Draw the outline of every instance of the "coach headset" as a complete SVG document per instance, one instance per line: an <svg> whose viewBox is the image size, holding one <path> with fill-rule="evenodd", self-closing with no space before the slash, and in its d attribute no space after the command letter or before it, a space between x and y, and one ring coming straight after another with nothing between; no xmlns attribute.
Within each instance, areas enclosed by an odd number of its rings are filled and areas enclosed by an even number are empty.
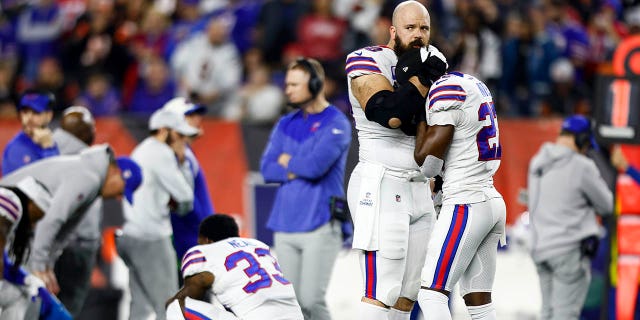
<svg viewBox="0 0 640 320"><path fill-rule="evenodd" d="M301 66L309 73L310 77L308 84L308 88L312 96L312 99L316 98L320 92L323 86L323 81L318 74L318 73L311 63L306 58L302 57L296 60L296 63Z"/></svg>

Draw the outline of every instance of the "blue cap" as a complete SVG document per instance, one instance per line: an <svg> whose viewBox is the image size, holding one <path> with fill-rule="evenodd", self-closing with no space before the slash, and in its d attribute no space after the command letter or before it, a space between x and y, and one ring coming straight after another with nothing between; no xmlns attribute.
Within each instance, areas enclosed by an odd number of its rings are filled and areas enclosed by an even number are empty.
<svg viewBox="0 0 640 320"><path fill-rule="evenodd" d="M116 162L121 171L121 176L125 182L124 195L127 200L130 204L133 204L133 194L142 182L142 173L141 169L136 162L131 159L127 157L117 157Z"/></svg>
<svg viewBox="0 0 640 320"><path fill-rule="evenodd" d="M562 131L569 132L577 136L581 134L588 134L590 145L593 149L598 149L598 146L595 140L591 127L591 121L586 117L582 115L573 115L564 119L562 126Z"/></svg>
<svg viewBox="0 0 640 320"><path fill-rule="evenodd" d="M29 108L33 110L38 113L41 113L50 110L54 102L54 98L52 94L48 93L41 93L33 92L31 93L27 93L23 95L18 106L18 110L21 110L25 108Z"/></svg>
<svg viewBox="0 0 640 320"><path fill-rule="evenodd" d="M590 121L587 117L580 115L573 115L565 118L562 124L562 130L576 134L587 132L591 131L591 125Z"/></svg>

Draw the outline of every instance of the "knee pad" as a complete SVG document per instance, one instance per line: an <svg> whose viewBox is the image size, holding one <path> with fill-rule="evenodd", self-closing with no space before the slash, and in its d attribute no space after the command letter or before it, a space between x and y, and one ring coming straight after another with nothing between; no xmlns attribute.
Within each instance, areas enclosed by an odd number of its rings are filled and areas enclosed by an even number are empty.
<svg viewBox="0 0 640 320"><path fill-rule="evenodd" d="M421 289L418 295L418 302L420 307L426 319L451 320L451 314L448 306L449 298L445 294L433 290Z"/></svg>
<svg viewBox="0 0 640 320"><path fill-rule="evenodd" d="M496 320L496 312L494 307L492 303L487 304L478 306L467 306L468 311L470 316L472 320Z"/></svg>

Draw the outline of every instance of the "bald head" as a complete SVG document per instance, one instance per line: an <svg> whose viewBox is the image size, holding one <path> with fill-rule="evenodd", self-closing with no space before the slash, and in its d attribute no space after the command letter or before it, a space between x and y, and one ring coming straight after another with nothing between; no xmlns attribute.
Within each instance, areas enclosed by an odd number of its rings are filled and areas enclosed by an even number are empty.
<svg viewBox="0 0 640 320"><path fill-rule="evenodd" d="M411 20L411 18L425 19L430 25L430 17L428 11L424 5L416 1L406 1L397 5L393 12L392 17L392 25L397 28L401 25L405 23L407 19Z"/></svg>
<svg viewBox="0 0 640 320"><path fill-rule="evenodd" d="M93 143L95 136L95 125L91 114L85 107L71 107L66 109L61 120L61 128L74 136L88 145Z"/></svg>
<svg viewBox="0 0 640 320"><path fill-rule="evenodd" d="M420 3L416 1L405 1L396 6L392 18L392 25L390 28L390 39L389 46L393 48L397 55L399 56L413 48L423 47L429 44L430 36L430 17L426 8Z"/></svg>

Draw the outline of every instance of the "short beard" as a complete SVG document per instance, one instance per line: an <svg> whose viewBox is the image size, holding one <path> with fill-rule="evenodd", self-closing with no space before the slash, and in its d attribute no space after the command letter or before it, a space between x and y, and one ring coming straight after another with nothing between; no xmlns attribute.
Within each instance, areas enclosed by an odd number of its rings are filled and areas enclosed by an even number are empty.
<svg viewBox="0 0 640 320"><path fill-rule="evenodd" d="M172 135L172 129L169 129L168 132L167 137L165 141L166 144L170 146L174 143L175 140Z"/></svg>
<svg viewBox="0 0 640 320"><path fill-rule="evenodd" d="M394 39L394 47L393 49L396 54L398 57L402 55L408 51L414 48L414 46L418 46L422 47L425 46L424 42L421 40L415 40L411 42L407 45L404 45L398 35L396 34L395 38Z"/></svg>

